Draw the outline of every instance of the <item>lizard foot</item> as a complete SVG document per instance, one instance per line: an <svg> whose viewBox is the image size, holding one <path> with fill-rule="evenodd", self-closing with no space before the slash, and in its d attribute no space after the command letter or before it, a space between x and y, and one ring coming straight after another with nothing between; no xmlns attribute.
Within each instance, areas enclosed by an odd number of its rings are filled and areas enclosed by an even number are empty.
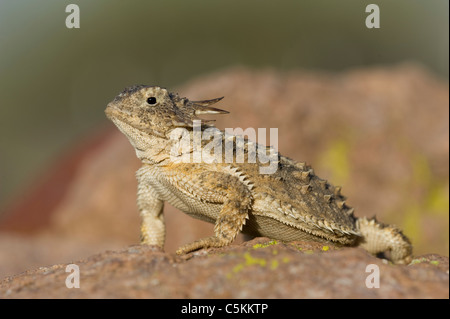
<svg viewBox="0 0 450 319"><path fill-rule="evenodd" d="M215 247L221 247L226 246L230 242L227 240L220 239L214 236L204 238L185 245L179 248L176 252L176 254L181 255L186 254L193 251L204 248Z"/></svg>

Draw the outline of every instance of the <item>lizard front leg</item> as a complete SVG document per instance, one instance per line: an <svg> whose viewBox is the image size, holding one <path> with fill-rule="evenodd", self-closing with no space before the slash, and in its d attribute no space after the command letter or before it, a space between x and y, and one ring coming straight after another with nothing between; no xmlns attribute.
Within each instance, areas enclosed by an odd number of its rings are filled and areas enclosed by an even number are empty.
<svg viewBox="0 0 450 319"><path fill-rule="evenodd" d="M201 239L183 246L176 251L177 254L184 254L198 249L212 247L221 247L230 244L235 238L245 223L252 205L252 195L249 187L240 181L239 178L224 173L214 172L206 172L199 175L198 182L200 187L203 191L205 195L201 196L200 200L208 202L224 203L215 224L214 231L214 235L210 237Z"/></svg>
<svg viewBox="0 0 450 319"><path fill-rule="evenodd" d="M141 243L147 245L155 245L163 248L165 240L165 227L163 211L164 202L157 197L156 193L146 179L146 170L143 166L137 173L138 184L137 203L140 214L142 218L141 231Z"/></svg>

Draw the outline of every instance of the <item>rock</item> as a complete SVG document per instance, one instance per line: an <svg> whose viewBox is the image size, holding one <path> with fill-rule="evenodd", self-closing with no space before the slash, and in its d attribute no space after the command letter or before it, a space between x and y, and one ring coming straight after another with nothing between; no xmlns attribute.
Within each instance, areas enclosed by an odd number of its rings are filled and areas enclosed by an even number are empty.
<svg viewBox="0 0 450 319"><path fill-rule="evenodd" d="M406 266L391 265L367 254L364 250L357 248L337 248L317 243L298 242L285 244L265 238L258 238L248 242L223 248L203 250L181 257L166 253L155 247L135 246L119 251L107 251L73 263L79 266L80 276L80 288L67 288L65 282L72 271L66 272L66 264L59 264L28 271L22 274L7 278L0 282L0 298L449 298L448 258L437 256L419 257L422 261ZM368 264L379 268L379 288L368 288L365 281L376 282L367 277L373 274L373 270L366 272Z"/></svg>

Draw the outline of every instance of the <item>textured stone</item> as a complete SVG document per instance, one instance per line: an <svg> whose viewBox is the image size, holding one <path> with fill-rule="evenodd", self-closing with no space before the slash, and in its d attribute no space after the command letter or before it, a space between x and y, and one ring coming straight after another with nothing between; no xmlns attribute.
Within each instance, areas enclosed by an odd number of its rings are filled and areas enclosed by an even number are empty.
<svg viewBox="0 0 450 319"><path fill-rule="evenodd" d="M69 273L65 272L66 264L60 264L44 267L11 277L6 278L0 282L0 298L7 298L449 298L448 257L424 256L422 261L406 266L386 264L381 260L369 255L362 249L336 248L313 242L298 242L287 244L279 243L266 238L258 238L240 245L232 245L224 248L204 250L181 257L165 253L154 247L148 246L133 246L120 251L109 251L75 262L80 268L80 288L66 288L65 281ZM380 280L380 288L367 288L366 283L367 274L366 268L370 263L379 266Z"/></svg>

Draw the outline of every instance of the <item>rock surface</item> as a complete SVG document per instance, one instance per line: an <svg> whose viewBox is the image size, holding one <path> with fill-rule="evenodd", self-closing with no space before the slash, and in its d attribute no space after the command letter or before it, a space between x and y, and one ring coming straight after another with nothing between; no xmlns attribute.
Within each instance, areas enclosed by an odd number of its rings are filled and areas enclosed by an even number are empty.
<svg viewBox="0 0 450 319"><path fill-rule="evenodd" d="M420 67L406 64L394 67L363 69L340 73L253 71L241 68L226 70L194 80L176 91L194 100L226 96L218 107L231 111L229 115L217 117L217 127L278 128L278 148L283 155L311 164L318 175L336 185L343 185L343 194L347 196L349 205L355 207L357 216L377 216L382 222L398 224L413 241L416 256L436 252L431 261L444 260L448 254L448 193L449 131L448 84L437 79ZM35 298L50 280L43 273L65 278L64 264L107 250L120 251L92 256L79 264L92 270L92 281L83 280L83 285L101 286L93 281L101 265L94 266L96 260L113 268L110 260L115 258L133 274L144 276L145 269L161 269L179 277L184 273L176 270L185 267L194 274L208 271L201 266L210 259L227 266L225 275L243 259L248 246L234 247L232 251L242 256L230 255L223 259L214 252L185 261L170 255L181 245L211 234L214 226L192 219L166 204L165 210L167 227L166 254L141 247L130 248L144 254L127 253L126 247L139 242L139 217L136 206L136 180L134 174L140 165L129 142L111 123L107 128L80 142L55 163L31 189L20 194L0 220L0 278L17 274L33 268L45 268L2 281L4 295L20 297L20 280L28 280L22 288L28 295L32 286ZM380 264L383 273L394 269L387 282L407 287L406 281L411 280L411 289L387 291L388 285L379 289L345 290L346 282L356 281L354 264L363 265L363 279L366 264L381 262L356 249L310 255L297 253L290 257L295 263L279 264L293 277L262 267L267 273L258 275L267 282L256 281L256 267L245 273L249 277L233 277L229 280L213 277L218 282L229 285L238 278L256 283L250 292L257 296L256 287L274 285L281 297L283 288L275 284L278 275L290 287L292 281L305 288L309 284L316 288L298 292L299 296L337 296L337 290L327 291L312 274L324 275L331 272L336 279L339 271L349 275L336 283L330 278L326 281L331 289L340 289L342 296L365 297L392 297L437 296L417 283L417 277L424 286L436 284L438 278L447 280L447 291L437 289L437 295L448 296L448 277L436 272L445 261L429 265L419 258L416 264L406 267L396 267ZM116 292L127 296L156 294L150 283L143 290ZM181 296L166 283L159 296ZM127 276L127 271L117 266L113 273L101 276ZM192 283L192 291L184 291L185 296L201 296ZM185 288L194 281L190 272L188 278L180 279ZM211 296L219 296L220 287L210 286ZM250 250L258 258L270 258L258 255L270 250ZM74 294L88 296L87 290L69 290ZM92 288L92 298L103 293ZM41 297L58 295L50 292L42 292ZM237 290L233 296L244 297L244 292ZM59 265L53 270L45 266L54 264ZM223 295L231 294L226 285ZM281 254L290 254L292 249L288 248Z"/></svg>
<svg viewBox="0 0 450 319"><path fill-rule="evenodd" d="M417 259L409 266L396 266L383 263L380 259L370 256L361 249L344 248L338 249L318 243L299 242L284 244L265 238L258 238L243 244L219 249L204 250L182 257L177 257L153 247L135 246L119 251L107 251L73 263L79 266L79 288L66 288L66 279L73 274L73 270L66 271L67 264L59 264L48 267L44 267L4 279L0 284L0 298L7 298L449 298L448 258L433 256L424 256ZM366 269L368 265L379 268L379 287L367 288L378 281L371 277L374 273L373 268ZM70 277L69 282L76 282Z"/></svg>

